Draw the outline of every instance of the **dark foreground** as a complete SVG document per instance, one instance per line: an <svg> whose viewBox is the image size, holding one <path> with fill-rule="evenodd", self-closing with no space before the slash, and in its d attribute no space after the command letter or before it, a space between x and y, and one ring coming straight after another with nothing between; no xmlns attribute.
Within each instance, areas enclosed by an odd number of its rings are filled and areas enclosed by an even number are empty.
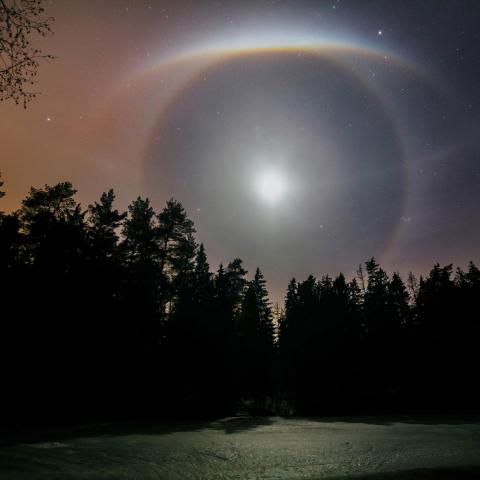
<svg viewBox="0 0 480 480"><path fill-rule="evenodd" d="M374 417L333 419L305 418L286 419L275 417L233 417L210 422L146 424L104 424L44 430L22 429L2 432L0 455L0 476L1 480L20 479L321 479L351 478L385 480L424 479L480 479L480 419L405 417L392 418Z"/></svg>

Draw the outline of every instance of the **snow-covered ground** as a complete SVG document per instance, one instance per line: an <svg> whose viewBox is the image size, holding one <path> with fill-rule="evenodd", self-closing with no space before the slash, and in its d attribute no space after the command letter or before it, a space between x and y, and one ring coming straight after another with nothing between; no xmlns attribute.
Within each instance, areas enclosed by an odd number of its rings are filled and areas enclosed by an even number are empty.
<svg viewBox="0 0 480 480"><path fill-rule="evenodd" d="M382 417L337 419L287 419L272 417L234 417L211 422L183 424L127 425L109 424L41 432L15 433L3 438L0 450L0 479L196 479L309 479L342 478L409 479L480 479L480 419L463 420L458 418L404 418L390 419Z"/></svg>

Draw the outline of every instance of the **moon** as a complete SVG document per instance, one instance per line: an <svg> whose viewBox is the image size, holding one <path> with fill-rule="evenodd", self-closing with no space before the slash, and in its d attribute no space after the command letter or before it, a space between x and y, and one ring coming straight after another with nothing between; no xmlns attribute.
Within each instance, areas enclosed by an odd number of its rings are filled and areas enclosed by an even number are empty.
<svg viewBox="0 0 480 480"><path fill-rule="evenodd" d="M262 172L258 175L256 185L256 190L260 198L268 205L276 205L284 197L287 192L287 181L284 174L280 171L271 169Z"/></svg>

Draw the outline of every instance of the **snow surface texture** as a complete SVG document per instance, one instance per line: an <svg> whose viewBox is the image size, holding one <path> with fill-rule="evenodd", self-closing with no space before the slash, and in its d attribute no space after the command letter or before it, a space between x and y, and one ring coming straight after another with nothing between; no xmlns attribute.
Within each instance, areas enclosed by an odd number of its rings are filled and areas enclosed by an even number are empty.
<svg viewBox="0 0 480 480"><path fill-rule="evenodd" d="M480 479L480 419L466 420L442 418L398 418L394 420L379 417L350 419L286 419L274 417L233 417L216 421L199 423L128 424L106 424L38 432L3 432L0 451L0 476L1 480L20 479L308 479L342 478L381 479Z"/></svg>

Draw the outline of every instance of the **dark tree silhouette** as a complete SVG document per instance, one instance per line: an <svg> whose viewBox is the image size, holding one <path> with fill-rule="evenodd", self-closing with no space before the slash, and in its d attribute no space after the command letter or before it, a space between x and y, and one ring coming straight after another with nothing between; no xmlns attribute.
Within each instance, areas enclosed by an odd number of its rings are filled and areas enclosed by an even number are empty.
<svg viewBox="0 0 480 480"><path fill-rule="evenodd" d="M155 213L148 200L139 197L128 206L128 216L124 219L122 232L123 240L120 246L121 253L124 260L124 279L121 292L122 312L120 317L121 327L121 343L123 352L122 367L131 379L129 398L133 405L140 409L142 403L146 409L147 401L152 401L150 387L154 388L156 348L160 334L160 328L163 317L163 311L158 307L164 303L161 288L162 282L162 274L159 267L160 257L157 229L155 221Z"/></svg>
<svg viewBox="0 0 480 480"><path fill-rule="evenodd" d="M272 314L264 277L259 268L257 267L253 281L249 282L243 299L238 319L238 327L240 347L238 360L239 364L239 378L240 388L244 396L251 397L256 397L260 394L266 395L272 391L273 341L273 329Z"/></svg>
<svg viewBox="0 0 480 480"><path fill-rule="evenodd" d="M100 201L90 205L87 210L87 247L85 261L85 281L89 286L89 303L94 306L94 311L84 318L84 328L90 336L87 341L90 346L89 360L92 383L96 383L96 390L101 393L104 400L103 410L107 410L109 404L113 403L117 387L121 380L117 376L118 366L126 352L120 346L125 344L120 321L123 317L124 299L123 287L126 283L125 266L122 261L118 232L127 214L113 208L115 197L113 190L109 190L101 195ZM98 397L97 402L102 402Z"/></svg>
<svg viewBox="0 0 480 480"><path fill-rule="evenodd" d="M5 196L5 192L0 190L0 198L4 197ZM4 182L0 180L0 187L3 187L4 183ZM0 177L1 179L1 175L0 173Z"/></svg>
<svg viewBox="0 0 480 480"><path fill-rule="evenodd" d="M96 202L88 207L88 212L89 234L92 247L92 252L101 260L105 259L107 260L112 259L118 252L117 246L119 238L117 232L128 213L121 213L117 210L112 208L115 197L114 191L111 188L108 192L103 193L100 199L100 203Z"/></svg>
<svg viewBox="0 0 480 480"><path fill-rule="evenodd" d="M179 281L192 270L193 259L195 255L195 247L193 222L187 218L186 213L182 205L174 199L169 199L164 209L158 216L158 235L160 246L160 270L166 273L172 277L178 277Z"/></svg>
<svg viewBox="0 0 480 480"><path fill-rule="evenodd" d="M477 351L480 340L480 271L473 262L464 270L436 264L425 278L409 276L406 286L398 272L389 276L373 258L358 269L357 277L348 282L343 274L289 282L284 309L274 315L279 327L277 336L265 280L259 268L249 281L241 260L236 258L212 274L203 244L196 246L194 227L181 203L171 198L157 215L148 199L136 198L125 213L114 208L115 193L109 190L83 212L69 181L57 185L32 188L16 213L0 213L0 348L5 405L2 411L2 422L71 421L112 418L131 419L160 417L232 414L240 408L272 413L330 414L396 412L478 412L480 394L476 379L480 362Z"/></svg>

